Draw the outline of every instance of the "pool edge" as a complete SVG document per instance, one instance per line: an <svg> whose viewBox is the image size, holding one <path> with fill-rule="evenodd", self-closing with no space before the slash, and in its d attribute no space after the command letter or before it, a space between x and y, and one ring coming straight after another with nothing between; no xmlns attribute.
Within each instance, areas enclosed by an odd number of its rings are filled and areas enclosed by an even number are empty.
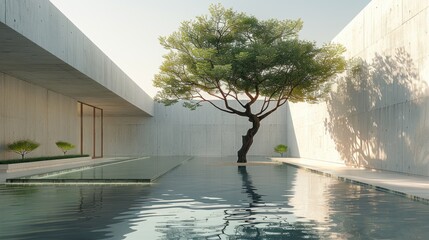
<svg viewBox="0 0 429 240"><path fill-rule="evenodd" d="M371 188L376 190L393 194L410 199L414 201L420 202L429 205L429 198L427 198L408 193L401 191L395 190L384 186L380 186L375 184L370 183L359 180L354 179L350 178L352 177L342 176L338 174L331 173L306 166L294 163L276 160L272 159L271 157L272 161L278 161L286 165L288 165L296 168L301 169L317 174L336 179L343 182L354 184Z"/></svg>

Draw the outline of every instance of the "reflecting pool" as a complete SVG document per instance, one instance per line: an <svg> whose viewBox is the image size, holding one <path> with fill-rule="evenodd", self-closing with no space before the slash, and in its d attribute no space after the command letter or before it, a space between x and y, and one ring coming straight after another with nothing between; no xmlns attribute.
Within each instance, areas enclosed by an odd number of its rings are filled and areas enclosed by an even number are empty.
<svg viewBox="0 0 429 240"><path fill-rule="evenodd" d="M11 179L7 179L8 182L17 183L107 183L139 183L150 182L155 180L184 162L192 158L188 156L173 156L169 157L150 157L136 158L93 165L82 168L75 168L28 176Z"/></svg>
<svg viewBox="0 0 429 240"><path fill-rule="evenodd" d="M0 185L0 211L2 216L0 226L0 239L427 239L429 215L429 206L423 203L413 201L402 197L356 185L346 183L285 165L269 165L265 164L240 167L233 165L235 158L202 158L198 157L187 162L160 178L156 183L145 185L46 185L22 186Z"/></svg>

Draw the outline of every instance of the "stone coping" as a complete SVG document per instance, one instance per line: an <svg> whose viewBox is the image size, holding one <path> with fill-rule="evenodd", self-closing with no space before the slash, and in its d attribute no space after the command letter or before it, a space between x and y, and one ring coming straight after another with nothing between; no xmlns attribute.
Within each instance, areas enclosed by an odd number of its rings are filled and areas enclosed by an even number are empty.
<svg viewBox="0 0 429 240"><path fill-rule="evenodd" d="M20 171L30 170L40 168L52 167L57 166L71 164L79 163L88 161L93 159L90 157L80 157L76 158L69 158L54 160L39 161L31 162L18 163L8 164L4 164L0 165L0 172L4 173L8 173Z"/></svg>
<svg viewBox="0 0 429 240"><path fill-rule="evenodd" d="M337 179L341 181L361 185L408 198L417 201L429 204L429 177L423 176L411 175L403 173L371 169L359 168L350 167L340 163L327 162L316 160L301 158L270 158L276 162L280 162L318 174Z"/></svg>
<svg viewBox="0 0 429 240"><path fill-rule="evenodd" d="M255 161L249 161L246 163L241 163L233 162L229 163L229 162L216 163L212 163L209 165L224 166L267 166L276 165L280 165L283 163L279 162L274 162L276 161L271 162Z"/></svg>
<svg viewBox="0 0 429 240"><path fill-rule="evenodd" d="M6 180L8 184L18 184L23 185L27 184L29 185L38 184L42 185L51 184L69 184L73 185L82 184L120 184L124 185L133 184L146 183L150 183L153 181L150 179L31 179L21 178L17 178L15 179L8 179Z"/></svg>
<svg viewBox="0 0 429 240"><path fill-rule="evenodd" d="M84 171L90 169L118 164L151 158L148 155L143 157L139 157L127 159L122 159L106 160L102 162L96 163L92 160L83 162L84 166L77 166L70 168L70 166L60 165L60 169L36 174L30 174L26 176L9 177L5 179L5 184L32 185L53 185L58 184L73 185L86 184L84 185L99 184L106 185L115 184L119 185L138 184L150 184L169 172L185 163L193 158L192 156L185 156L178 162L166 168L152 176L139 178L132 178L130 175L125 178L118 178L110 177L104 178L86 179L50 178L45 178L47 177L75 172ZM91 165L87 165L88 161L92 163ZM76 164L80 162L72 162ZM68 168L64 169L63 166Z"/></svg>

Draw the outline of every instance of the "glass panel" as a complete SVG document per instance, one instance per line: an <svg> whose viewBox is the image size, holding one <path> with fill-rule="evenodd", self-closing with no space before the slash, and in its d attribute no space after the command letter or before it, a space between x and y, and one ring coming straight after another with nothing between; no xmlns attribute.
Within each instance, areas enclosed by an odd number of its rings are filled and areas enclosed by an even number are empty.
<svg viewBox="0 0 429 240"><path fill-rule="evenodd" d="M94 127L95 133L95 157L102 157L102 130L103 132L102 125L102 110L100 109L95 108L95 129Z"/></svg>
<svg viewBox="0 0 429 240"><path fill-rule="evenodd" d="M79 116L78 127L77 132L78 130L78 135L77 133L78 139L76 143L75 142L76 150L76 154L81 154L82 152L82 146L81 139L82 141L81 135L82 137L82 128L81 124L82 114L81 116L82 103L78 102L77 107L77 116Z"/></svg>
<svg viewBox="0 0 429 240"><path fill-rule="evenodd" d="M93 143L94 139L93 122L93 107L83 104L82 105L83 110L82 123L83 133L82 137L83 145L82 143L83 150L83 154L88 154L93 157Z"/></svg>

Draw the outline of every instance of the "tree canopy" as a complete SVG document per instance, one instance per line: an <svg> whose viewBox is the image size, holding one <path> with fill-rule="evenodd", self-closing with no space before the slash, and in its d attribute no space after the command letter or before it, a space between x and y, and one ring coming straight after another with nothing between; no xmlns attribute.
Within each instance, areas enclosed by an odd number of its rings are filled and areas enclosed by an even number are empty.
<svg viewBox="0 0 429 240"><path fill-rule="evenodd" d="M64 155L68 152L67 151L71 150L75 148L75 145L72 144L68 142L62 141L57 141L56 144L57 147L62 151Z"/></svg>
<svg viewBox="0 0 429 240"><path fill-rule="evenodd" d="M25 155L34 150L40 146L40 144L34 141L28 140L19 140L17 141L16 141L7 145L7 146L9 150L21 155L22 159L26 158L25 157Z"/></svg>
<svg viewBox="0 0 429 240"><path fill-rule="evenodd" d="M169 52L164 57L164 61L160 67L160 72L154 77L154 86L161 89L154 98L168 106L180 100L184 100L183 106L194 109L204 102L208 102L221 111L246 117L253 123L258 122L262 120L288 101L296 102L303 101L314 103L327 94L329 90L331 77L345 68L345 62L341 55L345 48L338 45L325 45L319 48L314 42L299 40L298 35L304 23L300 20L278 20L274 19L260 20L253 16L236 12L231 9L226 9L220 5L212 5L209 9L210 15L200 16L193 20L182 22L179 30L166 37L160 37L160 43ZM258 108L252 109L253 104L258 100L263 101ZM239 102L238 107L233 107L230 100ZM212 100L222 100L220 104Z"/></svg>

